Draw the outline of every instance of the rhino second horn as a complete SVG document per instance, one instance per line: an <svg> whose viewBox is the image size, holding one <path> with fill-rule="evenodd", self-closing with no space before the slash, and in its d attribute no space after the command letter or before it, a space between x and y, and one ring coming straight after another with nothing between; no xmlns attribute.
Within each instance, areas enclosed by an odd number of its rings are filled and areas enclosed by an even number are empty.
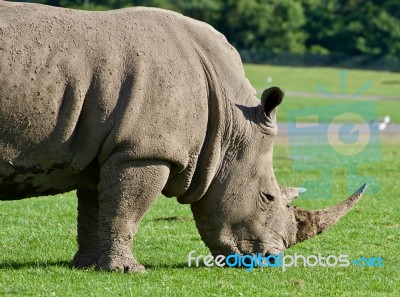
<svg viewBox="0 0 400 297"><path fill-rule="evenodd" d="M362 187L346 200L339 204L331 208L313 211L310 211L298 208L294 208L295 219L297 224L296 243L306 240L315 236L334 225L340 218L348 213L355 205L360 199L367 188L367 182Z"/></svg>
<svg viewBox="0 0 400 297"><path fill-rule="evenodd" d="M286 204L289 204L302 193L306 192L306 190L305 188L297 187L292 187L280 186L280 190L282 199L283 199Z"/></svg>

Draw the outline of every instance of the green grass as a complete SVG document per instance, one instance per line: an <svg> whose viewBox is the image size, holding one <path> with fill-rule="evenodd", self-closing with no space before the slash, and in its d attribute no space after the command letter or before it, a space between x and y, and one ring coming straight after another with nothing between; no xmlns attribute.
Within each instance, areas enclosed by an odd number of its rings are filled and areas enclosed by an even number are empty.
<svg viewBox="0 0 400 297"><path fill-rule="evenodd" d="M187 254L194 249L197 254L209 254L197 231L189 207L177 203L175 199L160 197L146 215L135 238L134 253L138 260L148 268L146 274L123 274L76 270L71 267L70 262L77 248L76 239L76 198L74 192L55 196L0 203L0 295L13 296L219 296L394 296L400 295L399 256L400 205L399 201L400 183L398 173L400 166L400 155L397 144L381 144L382 159L374 163L361 164L358 169L359 176L372 176L380 182L380 193L366 194L353 211L332 228L319 236L288 249L285 254L316 255L320 252L322 256L348 254L351 258L379 256L384 259L384 267L290 267L284 272L277 268L254 269L248 273L244 269L187 267ZM285 67L255 66L249 65L246 69L256 88L266 85L260 74L273 76L277 84L289 90L310 91L319 79L329 88L333 89L338 85L337 69L294 69ZM304 182L318 178L321 171L333 164L316 164L315 170L293 170L289 147L281 145L274 148L274 162L275 172L280 184L298 186ZM332 190L332 199L299 198L294 204L310 209L329 207L348 197L346 189L348 164L344 163L332 169L332 187L325 190ZM327 104L329 100L309 99L306 104L304 99L289 98L279 111ZM357 77L350 85L356 86L367 78L386 77L394 80L399 75L390 73L350 72L347 77ZM356 190L361 183L351 180L350 187ZM388 95L395 94L378 87L376 91Z"/></svg>
<svg viewBox="0 0 400 297"><path fill-rule="evenodd" d="M252 84L259 93L266 88L275 85L280 87L286 91L291 91L308 92L318 94L320 98L307 97L286 96L284 101L279 108L278 121L286 121L286 112L293 110L321 106L348 103L349 99L343 99L340 94L351 95L358 92L364 96L371 96L376 95L381 96L400 97L400 73L383 72L359 70L343 70L334 68L302 67L290 67L258 65L247 64L245 67L246 74ZM376 104L378 117L382 117L386 115L390 115L392 122L400 123L400 101L394 101L378 100ZM272 82L267 81L268 76L273 78ZM321 86L325 87L325 92L321 91ZM361 102L356 97L352 101ZM331 93L332 97L326 95Z"/></svg>
<svg viewBox="0 0 400 297"><path fill-rule="evenodd" d="M284 90L310 92L320 92L317 85L321 85L333 94L341 94L343 89L346 94L351 95L357 92L362 86L367 85L365 91L361 91L361 95L382 95L387 96L400 97L400 73L387 72L381 71L355 70L348 70L335 68L319 67L290 67L263 65L246 64L245 69L246 75L256 89L263 89L268 85L274 85L281 86ZM343 88L340 82L342 76L346 84ZM273 81L270 83L266 82L268 77L272 77Z"/></svg>

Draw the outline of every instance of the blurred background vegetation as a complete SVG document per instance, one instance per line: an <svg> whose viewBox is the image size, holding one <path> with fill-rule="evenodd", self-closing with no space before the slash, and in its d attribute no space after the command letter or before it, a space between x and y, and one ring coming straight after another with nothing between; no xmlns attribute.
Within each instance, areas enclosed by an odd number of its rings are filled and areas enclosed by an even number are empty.
<svg viewBox="0 0 400 297"><path fill-rule="evenodd" d="M26 2L34 2L57 6L96 10L103 10L114 9L132 6L149 6L165 8L176 11L193 18L207 22L224 34L227 38L240 52L245 62L263 63L284 65L323 66L331 66L393 70L400 70L400 1L395 0L251 0L139 0L39 0Z"/></svg>

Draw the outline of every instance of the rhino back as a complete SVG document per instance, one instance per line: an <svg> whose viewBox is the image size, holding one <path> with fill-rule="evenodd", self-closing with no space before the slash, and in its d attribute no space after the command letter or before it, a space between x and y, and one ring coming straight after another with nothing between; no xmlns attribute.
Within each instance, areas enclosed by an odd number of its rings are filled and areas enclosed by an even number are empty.
<svg viewBox="0 0 400 297"><path fill-rule="evenodd" d="M153 158L167 160L172 164L171 178L167 186L171 195L179 196L189 188L195 170L201 167L198 163L210 125L209 113L213 105L209 97L209 87L204 69L204 63L212 64L221 79L215 83L225 89L225 94L238 94L243 87L244 75L240 60L223 36L204 24L171 12L155 9L138 8L104 12L86 12L29 4L4 6L4 2L0 1L1 14L0 19L0 122L5 124L0 126L0 187L7 196L24 197L66 191L75 188L83 169L96 158L100 165L116 150L127 152L132 158ZM204 56L210 56L210 60L202 61Z"/></svg>

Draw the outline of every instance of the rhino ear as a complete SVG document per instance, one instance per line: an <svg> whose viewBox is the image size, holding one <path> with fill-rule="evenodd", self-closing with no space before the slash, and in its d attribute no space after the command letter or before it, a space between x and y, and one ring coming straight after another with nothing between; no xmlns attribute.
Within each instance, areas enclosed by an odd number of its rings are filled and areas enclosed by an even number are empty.
<svg viewBox="0 0 400 297"><path fill-rule="evenodd" d="M283 91L278 87L272 87L265 90L262 95L261 100L261 106L259 106L259 110L257 116L259 125L264 132L271 135L277 135L276 112L276 107L282 102L284 95Z"/></svg>
<svg viewBox="0 0 400 297"><path fill-rule="evenodd" d="M282 102L284 96L284 92L278 87L274 86L269 88L265 90L264 91L261 98L261 101L263 108L264 111L267 116L271 116L276 107Z"/></svg>

